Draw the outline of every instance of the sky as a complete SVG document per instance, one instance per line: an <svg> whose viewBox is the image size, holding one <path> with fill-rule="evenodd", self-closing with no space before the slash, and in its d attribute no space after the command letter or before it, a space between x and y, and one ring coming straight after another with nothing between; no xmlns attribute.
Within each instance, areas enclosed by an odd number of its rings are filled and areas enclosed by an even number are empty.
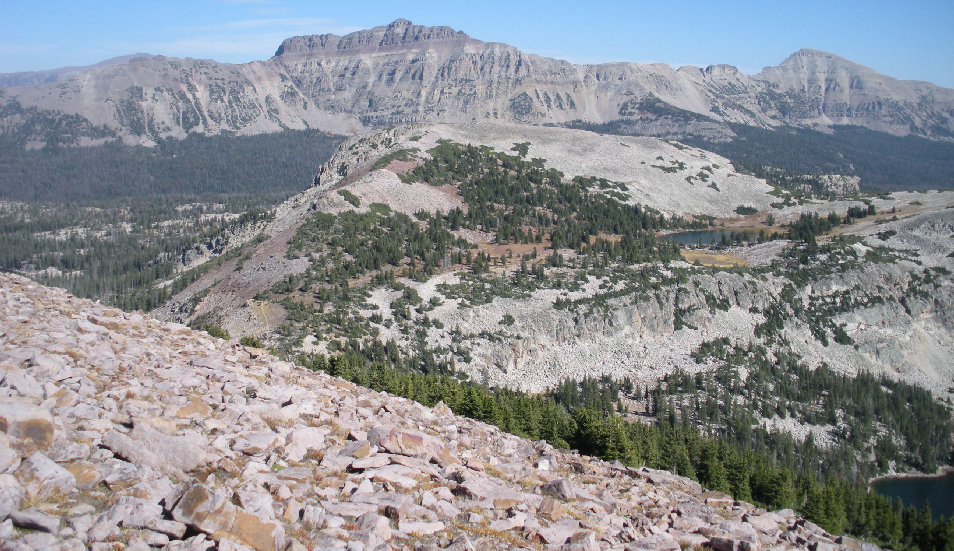
<svg viewBox="0 0 954 551"><path fill-rule="evenodd" d="M400 16L422 25L448 25L483 41L503 42L532 53L579 63L600 63L613 61L662 62L673 66L727 63L750 75L766 66L776 65L801 47L829 51L895 78L926 81L954 89L954 0L864 1L813 0L709 1L631 1L491 0L472 1L284 0L169 0L161 2L114 0L55 1L0 0L0 73L92 64L109 58L138 52L240 63L270 58L285 37L329 33L342 34L389 23Z"/></svg>

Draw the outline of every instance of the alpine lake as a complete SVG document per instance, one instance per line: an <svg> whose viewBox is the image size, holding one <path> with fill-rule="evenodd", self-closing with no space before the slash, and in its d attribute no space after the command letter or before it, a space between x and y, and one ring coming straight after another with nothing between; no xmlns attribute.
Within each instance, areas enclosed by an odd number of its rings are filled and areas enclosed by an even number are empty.
<svg viewBox="0 0 954 551"><path fill-rule="evenodd" d="M889 477L874 480L870 485L871 490L879 494L893 499L900 498L905 506L913 506L919 509L929 503L934 519L942 517L951 518L954 513L954 471L948 471L945 475L939 476Z"/></svg>

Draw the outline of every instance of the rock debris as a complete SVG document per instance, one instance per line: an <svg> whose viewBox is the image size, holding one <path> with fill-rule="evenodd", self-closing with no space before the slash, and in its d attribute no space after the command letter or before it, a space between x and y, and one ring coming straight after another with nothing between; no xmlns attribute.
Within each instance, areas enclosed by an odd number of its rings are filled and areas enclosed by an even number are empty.
<svg viewBox="0 0 954 551"><path fill-rule="evenodd" d="M509 435L485 424L456 416L442 403L432 408L300 368L255 349L216 339L178 324L158 322L139 313L125 313L10 274L0 274L0 537L3 549L185 550L422 549L677 549L701 545L716 550L869 548L868 544L833 536L789 510L768 512L664 471L626 468Z"/></svg>

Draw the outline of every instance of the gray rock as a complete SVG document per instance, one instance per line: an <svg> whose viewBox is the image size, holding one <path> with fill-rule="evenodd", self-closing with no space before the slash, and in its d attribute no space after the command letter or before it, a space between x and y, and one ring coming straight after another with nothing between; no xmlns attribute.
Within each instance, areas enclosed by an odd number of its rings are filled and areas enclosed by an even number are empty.
<svg viewBox="0 0 954 551"><path fill-rule="evenodd" d="M238 498L240 507L267 520L275 520L274 502L270 494L260 488L247 486L237 490L236 494Z"/></svg>
<svg viewBox="0 0 954 551"><path fill-rule="evenodd" d="M664 533L652 535L638 539L627 545L627 549L631 548L636 549L650 549L660 551L679 551L681 548L680 542L670 534Z"/></svg>
<svg viewBox="0 0 954 551"><path fill-rule="evenodd" d="M565 501L575 499L576 493L569 481L564 478L560 479L554 480L541 485L540 489L543 494Z"/></svg>
<svg viewBox="0 0 954 551"><path fill-rule="evenodd" d="M324 439L329 430L323 427L299 427L291 431L286 437L285 449L286 459L293 462L301 461L310 450L319 449L324 448Z"/></svg>
<svg viewBox="0 0 954 551"><path fill-rule="evenodd" d="M371 512L362 515L356 519L356 523L361 530L369 531L385 542L390 540L392 536L392 532L388 518Z"/></svg>
<svg viewBox="0 0 954 551"><path fill-rule="evenodd" d="M82 514L80 515L69 518L68 522L75 532L76 536L82 539L85 539L88 532L94 523L94 517L90 514Z"/></svg>
<svg viewBox="0 0 954 551"><path fill-rule="evenodd" d="M21 369L12 369L5 372L0 380L0 386L5 386L12 389L22 396L34 398L42 398L44 394L43 389L39 382L27 372Z"/></svg>
<svg viewBox="0 0 954 551"><path fill-rule="evenodd" d="M86 532L86 539L90 542L104 542L118 538L122 533L118 523L108 519L102 514Z"/></svg>
<svg viewBox="0 0 954 551"><path fill-rule="evenodd" d="M561 545L569 540L571 536L579 530L579 522L575 520L569 520L552 523L550 526L538 530L538 534L543 543L553 545Z"/></svg>
<svg viewBox="0 0 954 551"><path fill-rule="evenodd" d="M44 532L32 532L23 535L16 543L14 550L39 550L52 549L57 542L57 538L52 534Z"/></svg>
<svg viewBox="0 0 954 551"><path fill-rule="evenodd" d="M430 535L445 529L445 524L439 521L435 522L401 521L398 526L398 528L401 532L420 537Z"/></svg>
<svg viewBox="0 0 954 551"><path fill-rule="evenodd" d="M13 539L16 533L13 522L10 518L0 522L0 541L9 541Z"/></svg>
<svg viewBox="0 0 954 551"><path fill-rule="evenodd" d="M183 523L177 521L164 519L156 519L151 522L148 527L152 530L159 533L175 539L181 539L186 532L187 526Z"/></svg>
<svg viewBox="0 0 954 551"><path fill-rule="evenodd" d="M148 465L168 475L184 479L185 474L207 465L214 460L214 456L184 437L172 436L161 433L144 422L136 422L133 429L128 436L112 429L103 439L103 444L119 456L134 464Z"/></svg>
<svg viewBox="0 0 954 551"><path fill-rule="evenodd" d="M17 527L25 529L38 530L52 534L56 534L59 529L60 523L60 518L49 514L38 511L35 508L23 511L16 511L10 514L10 518Z"/></svg>
<svg viewBox="0 0 954 551"><path fill-rule="evenodd" d="M151 526L153 522L160 520L163 509L158 503L145 499L128 496L121 496L110 509L107 514L107 518L111 521L116 522L124 527L131 528L143 528Z"/></svg>
<svg viewBox="0 0 954 551"><path fill-rule="evenodd" d="M45 453L54 461L62 463L67 463L85 459L89 457L90 453L90 449L89 445L79 442L66 441L68 442L59 442Z"/></svg>
<svg viewBox="0 0 954 551"><path fill-rule="evenodd" d="M233 444L232 449L237 452L243 453L249 455L255 455L272 449L277 446L280 440L277 433L270 431L260 431L245 435L237 439Z"/></svg>
<svg viewBox="0 0 954 551"><path fill-rule="evenodd" d="M0 474L0 518L4 518L14 511L18 510L25 494L25 490L18 480L13 475L7 474Z"/></svg>
<svg viewBox="0 0 954 551"><path fill-rule="evenodd" d="M390 460L388 456L384 454L378 454L358 459L356 459L351 463L350 468L354 470L377 469L389 464Z"/></svg>
<svg viewBox="0 0 954 551"><path fill-rule="evenodd" d="M569 540L561 547L561 551L598 551L600 548L595 533L588 530L579 531L572 535Z"/></svg>
<svg viewBox="0 0 954 551"><path fill-rule="evenodd" d="M0 433L0 474L16 468L19 464L21 458L19 453L10 446L9 438L4 433Z"/></svg>

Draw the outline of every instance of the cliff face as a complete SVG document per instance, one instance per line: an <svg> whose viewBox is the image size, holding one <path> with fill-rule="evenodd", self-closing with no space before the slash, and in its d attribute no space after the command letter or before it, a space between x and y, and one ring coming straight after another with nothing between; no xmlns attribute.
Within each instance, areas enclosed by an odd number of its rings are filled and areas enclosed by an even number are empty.
<svg viewBox="0 0 954 551"><path fill-rule="evenodd" d="M60 82L3 89L0 99L0 130L23 147L39 147L51 141L83 145L119 137L130 143L147 143L160 138L228 132L254 134L292 128L315 128L338 132L357 131L364 127L419 122L511 121L538 124L581 120L596 123L619 121L657 135L731 136L727 122L759 126L854 124L897 134L912 134L951 140L954 91L925 83L899 81L830 54L806 49L752 77L728 65L673 68L663 64L618 63L581 66L526 53L505 44L480 42L448 27L424 27L399 19L391 24L346 35L299 36L285 40L271 59L239 66L194 59L138 58L126 64L91 68Z"/></svg>
<svg viewBox="0 0 954 551"><path fill-rule="evenodd" d="M661 471L625 468L511 436L483 424L456 416L440 403L433 409L296 367L255 349L242 347L187 328L112 309L10 275L0 274L0 314L6 323L0 339L0 529L4 549L77 548L122 544L129 548L297 550L308 548L400 548L406 545L460 549L507 549L536 543L566 549L650 548L661 549L708 545L718 549L836 546L832 536L788 511L768 512L700 487L692 481ZM859 544L846 538L837 540L846 546Z"/></svg>
<svg viewBox="0 0 954 551"><path fill-rule="evenodd" d="M916 129L937 123L939 127L935 131L939 137L950 138L952 91L925 82L899 81L833 54L816 50L804 49L793 54L776 67L767 67L753 78L770 85L766 94L774 100L774 105L784 121L803 124L853 124L896 134L919 133Z"/></svg>

